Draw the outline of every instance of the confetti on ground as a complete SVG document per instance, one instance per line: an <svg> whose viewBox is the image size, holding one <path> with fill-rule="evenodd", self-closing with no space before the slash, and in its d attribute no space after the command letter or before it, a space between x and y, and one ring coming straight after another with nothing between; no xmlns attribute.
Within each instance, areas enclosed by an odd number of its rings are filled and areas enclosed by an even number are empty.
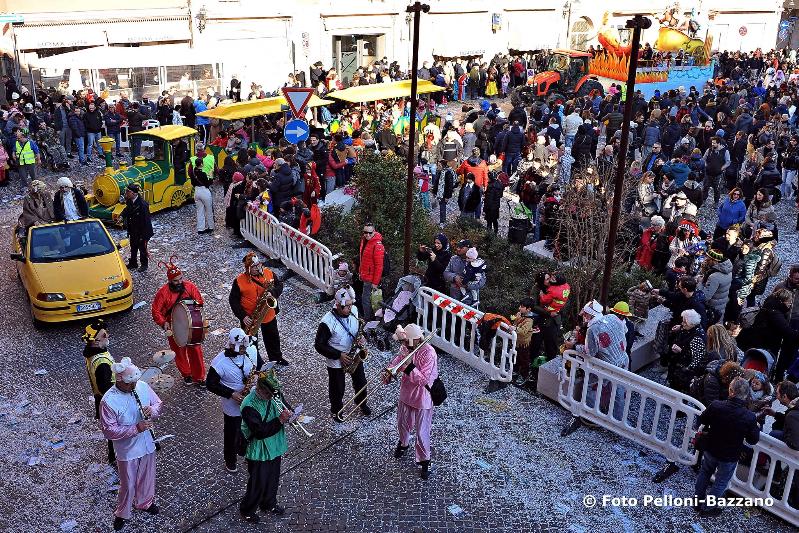
<svg viewBox="0 0 799 533"><path fill-rule="evenodd" d="M484 460L483 459L479 459L475 461L475 464L479 466L479 467L484 470L492 469L492 465L488 463Z"/></svg>
<svg viewBox="0 0 799 533"><path fill-rule="evenodd" d="M458 505L456 504L452 504L447 507L448 512L454 516L458 516L463 513L463 509Z"/></svg>
<svg viewBox="0 0 799 533"><path fill-rule="evenodd" d="M147 302L143 301L137 303L131 308L134 310L136 310L143 307L147 305Z"/></svg>
<svg viewBox="0 0 799 533"><path fill-rule="evenodd" d="M47 370L43 369L37 369L34 373L34 374L39 376L46 375L48 374Z"/></svg>

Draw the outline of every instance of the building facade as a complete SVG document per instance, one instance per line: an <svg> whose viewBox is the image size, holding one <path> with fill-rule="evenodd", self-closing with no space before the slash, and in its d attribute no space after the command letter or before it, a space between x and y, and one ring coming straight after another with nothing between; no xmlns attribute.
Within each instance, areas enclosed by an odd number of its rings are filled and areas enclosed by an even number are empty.
<svg viewBox="0 0 799 533"><path fill-rule="evenodd" d="M25 22L12 28L7 24L0 38L0 46L8 57L15 48L21 63L34 66L46 87L65 79L70 87L89 85L117 91L136 88L141 93L170 89L223 92L233 75L243 82L243 94L254 81L270 92L280 87L294 69L306 70L315 60L336 68L344 79L358 67L385 57L406 68L410 63L412 28L406 0L293 0L286 3L257 0L108 0L100 4L83 0L0 0L0 12L22 14ZM634 13L644 13L660 19L675 3L649 0L615 0L610 8L605 4L580 0L427 0L431 11L421 16L420 59L482 56L487 59L500 52L541 50L562 47L585 48L595 43L598 31L607 25L623 29L625 21ZM713 49L746 51L774 49L786 10L781 0L766 0L755 4L747 0L696 0L684 3L673 13L699 21L698 37L712 37ZM644 41L654 43L657 38L657 23L644 34Z"/></svg>

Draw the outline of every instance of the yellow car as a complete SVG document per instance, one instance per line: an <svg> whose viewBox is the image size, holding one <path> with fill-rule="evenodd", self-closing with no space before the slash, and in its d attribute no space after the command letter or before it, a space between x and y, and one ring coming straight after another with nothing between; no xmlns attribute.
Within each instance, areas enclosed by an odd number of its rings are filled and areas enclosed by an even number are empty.
<svg viewBox="0 0 799 533"><path fill-rule="evenodd" d="M130 309L133 304L133 288L132 279L118 251L120 247L128 245L125 239L117 245L102 223L96 219L85 219L77 221L54 223L30 227L24 236L17 231L13 232L11 258L17 261L17 272L27 294L34 324L72 321L109 314Z"/></svg>

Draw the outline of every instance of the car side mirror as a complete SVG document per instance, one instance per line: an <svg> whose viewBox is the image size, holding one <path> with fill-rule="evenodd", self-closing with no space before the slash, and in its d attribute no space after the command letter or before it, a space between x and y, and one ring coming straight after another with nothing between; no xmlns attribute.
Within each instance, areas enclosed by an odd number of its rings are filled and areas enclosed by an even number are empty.
<svg viewBox="0 0 799 533"><path fill-rule="evenodd" d="M120 249L128 247L130 243L129 239L125 238L126 239L121 239L117 244L117 249Z"/></svg>
<svg viewBox="0 0 799 533"><path fill-rule="evenodd" d="M25 262L25 258L23 253L15 252L14 252L10 254L10 258L13 260L21 262Z"/></svg>

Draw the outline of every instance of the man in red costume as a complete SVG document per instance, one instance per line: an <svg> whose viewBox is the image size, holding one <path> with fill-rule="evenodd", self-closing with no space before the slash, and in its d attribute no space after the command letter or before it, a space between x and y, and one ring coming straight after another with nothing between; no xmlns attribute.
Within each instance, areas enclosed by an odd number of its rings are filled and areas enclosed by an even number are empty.
<svg viewBox="0 0 799 533"><path fill-rule="evenodd" d="M174 257L167 263L162 262L158 264L166 269L168 280L156 293L151 309L153 318L156 324L167 332L170 349L174 351L176 355L175 363L186 384L196 383L200 387L205 386L205 367L202 346L198 344L181 347L177 345L171 333L171 316L173 308L182 300L194 300L200 305L205 304L198 288L192 282L184 280L182 272L173 262Z"/></svg>

